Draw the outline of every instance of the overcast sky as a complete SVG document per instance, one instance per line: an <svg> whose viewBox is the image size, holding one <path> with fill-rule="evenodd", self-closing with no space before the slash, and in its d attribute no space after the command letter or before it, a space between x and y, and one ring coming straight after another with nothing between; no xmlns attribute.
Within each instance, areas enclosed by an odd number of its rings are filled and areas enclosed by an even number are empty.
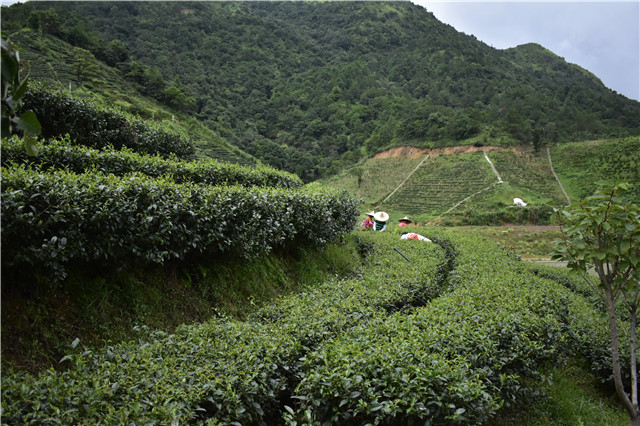
<svg viewBox="0 0 640 426"><path fill-rule="evenodd" d="M427 0L411 0L434 14L438 20L450 25L460 32L473 35L478 39L495 48L503 49L531 42L538 43L571 63L577 64L593 73L608 87L629 98L640 100L640 0L630 0L614 2L600 1L568 1L564 2L522 1L479 1L475 2L456 0L437 1Z"/></svg>

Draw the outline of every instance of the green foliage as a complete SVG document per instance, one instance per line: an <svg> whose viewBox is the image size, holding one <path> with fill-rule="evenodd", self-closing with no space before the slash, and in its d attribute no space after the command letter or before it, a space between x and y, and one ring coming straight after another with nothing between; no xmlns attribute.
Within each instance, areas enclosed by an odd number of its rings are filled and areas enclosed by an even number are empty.
<svg viewBox="0 0 640 426"><path fill-rule="evenodd" d="M79 174L63 171L44 173L17 167L2 170L3 268L18 270L27 266L34 272L48 273L54 278L64 278L66 265L72 262L99 262L123 266L134 262L157 263L183 259L187 256L209 256L229 254L250 259L273 248L298 244L325 245L351 229L357 214L357 203L343 192L329 189L304 190L211 186L187 183L177 184L167 177L152 178L139 174L131 174L120 177L99 173Z"/></svg>
<svg viewBox="0 0 640 426"><path fill-rule="evenodd" d="M140 422L279 423L297 423L474 424L489 422L502 408L534 398L539 387L529 385L544 377L544 370L570 354L590 355L607 346L599 337L604 328L598 322L599 313L588 301L556 282L534 274L510 254L471 235L451 235L431 231L427 234L437 243L401 241L392 233L357 233L365 263L360 277L338 278L267 305L243 321L220 317L204 324L181 327L172 334L143 331L139 339L89 353L77 348L61 361L69 366L64 372L48 371L36 376L8 372L2 376L3 422ZM393 248L398 248L412 261L408 264Z"/></svg>
<svg viewBox="0 0 640 426"><path fill-rule="evenodd" d="M320 248L300 246L266 253L249 262L245 259L221 256L206 258L174 264L151 266L138 264L122 269L99 265L73 265L66 280L54 284L41 276L34 282L25 274L20 274L20 287L4 285L2 296L2 368L4 372L10 366L22 371L37 373L52 367L57 370L66 368L57 362L69 352L69 343L78 337L84 347L95 350L109 344L133 339L139 336L131 328L140 324L170 332L180 325L208 321L212 316L244 317L266 303L295 291L317 285L335 276L348 276L360 270L362 260L354 248L353 238L346 237L343 241ZM10 279L4 270L3 280Z"/></svg>
<svg viewBox="0 0 640 426"><path fill-rule="evenodd" d="M48 140L41 145L38 157L29 157L25 155L16 138L3 139L1 149L1 161L3 166L14 164L24 164L41 170L50 169L63 169L79 173L94 171L121 176L129 173L138 172L148 176L169 178L178 183L188 183L212 185L232 185L270 187L297 188L302 186L302 182L297 176L265 166L248 167L217 161L212 159L191 162L139 154L126 149L118 150L103 149L98 150L73 144L68 138Z"/></svg>
<svg viewBox="0 0 640 426"><path fill-rule="evenodd" d="M637 383L637 352L636 329L637 317L640 306L640 207L636 204L626 204L620 194L629 190L629 183L620 183L612 187L604 187L591 196L586 198L579 204L573 204L561 212L563 239L557 242L554 258L567 260L569 267L584 274L586 280L590 281L586 275L588 268L594 267L599 279L593 287L597 289L606 304L609 322L613 375L618 395L628 412L632 423L637 423L640 413L638 406ZM623 329L631 347L631 393L625 392L621 368L619 326ZM619 315L616 305L619 300L629 316L630 325L618 325Z"/></svg>
<svg viewBox="0 0 640 426"><path fill-rule="evenodd" d="M1 40L2 46L2 77L1 84L2 97L1 102L2 106L1 119L1 133L6 136L19 131L23 132L24 136L24 146L29 155L35 155L37 152L35 136L39 135L41 131L41 125L35 113L30 110L22 110L25 93L27 89L28 74L20 60L19 52L15 45L9 40L3 31Z"/></svg>
<svg viewBox="0 0 640 426"><path fill-rule="evenodd" d="M172 2L116 4L74 3L15 4L3 11L10 31L21 31L31 14L54 10L61 20L59 37L91 52L95 57L117 67L143 94L194 116L225 139L271 165L299 174L306 182L332 174L386 148L410 144L424 148L477 143L503 146L524 144L535 147L588 138L637 135L640 130L640 104L610 91L590 73L566 61L540 46L531 44L505 50L495 49L440 22L422 7L409 3L311 3L263 2L236 4L221 2L178 4ZM48 62L64 69L52 52L36 48L46 42L40 37L25 37L23 44L28 47L39 79L53 79ZM126 82L94 85L95 92L116 86L123 92L129 91ZM117 60L112 43L117 40L128 48ZM81 29L82 21L86 38L70 37ZM179 77L181 85L169 84Z"/></svg>
<svg viewBox="0 0 640 426"><path fill-rule="evenodd" d="M605 187L578 204L572 204L560 213L563 227L563 240L558 240L556 258L568 261L571 268L584 272L589 267L595 267L604 285L610 285L615 289L614 294L630 292L632 294L640 291L638 284L640 277L640 209L637 204L626 204L620 196L630 188L629 183L622 183L612 187Z"/></svg>
<svg viewBox="0 0 640 426"><path fill-rule="evenodd" d="M43 138L51 138L69 134L72 140L81 145L99 148L111 147L117 149L127 147L137 152L161 155L165 157L176 156L183 158L192 156L194 152L192 143L179 135L170 133L139 119L130 119L123 114L115 111L100 108L90 102L76 99L60 91L53 91L45 88L41 85L33 85L25 93L23 109L31 108L41 119Z"/></svg>
<svg viewBox="0 0 640 426"><path fill-rule="evenodd" d="M581 143L570 143L552 147L551 154L555 170L572 200L581 200L595 192L600 184L614 185L619 182L640 182L640 162L637 157L640 152L640 137L630 137L628 138L616 138L608 140L600 140ZM628 202L637 202L640 198L640 185L636 185L623 195Z"/></svg>

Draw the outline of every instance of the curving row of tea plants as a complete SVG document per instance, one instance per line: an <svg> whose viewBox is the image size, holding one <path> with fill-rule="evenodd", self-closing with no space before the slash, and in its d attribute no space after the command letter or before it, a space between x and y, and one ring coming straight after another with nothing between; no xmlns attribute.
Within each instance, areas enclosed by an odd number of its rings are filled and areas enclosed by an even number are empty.
<svg viewBox="0 0 640 426"><path fill-rule="evenodd" d="M269 166L244 166L213 160L187 161L140 154L126 149L119 150L111 149L95 149L75 144L68 137L60 139L51 139L39 147L38 157L28 156L21 140L16 137L3 140L1 147L1 162L3 167L11 164L26 164L41 170L64 169L81 174L88 170L95 170L106 174L123 175L136 172L152 177L167 177L178 183L188 183L214 185L231 185L290 188L300 188L303 183L297 175L275 169Z"/></svg>
<svg viewBox="0 0 640 426"><path fill-rule="evenodd" d="M249 259L273 248L302 243L322 245L350 231L357 216L357 202L341 191L328 189L294 189L204 185L188 183L177 184L167 177L152 178L138 173L115 176L98 172L77 174L59 169L46 173L23 166L2 168L2 231L3 267L18 270L25 268L61 279L65 277L67 265L77 262L111 264L118 267L134 262L149 262L162 263L223 254L241 255Z"/></svg>
<svg viewBox="0 0 640 426"><path fill-rule="evenodd" d="M143 120L133 118L114 110L101 108L89 101L73 98L63 91L50 89L41 84L29 84L23 100L23 109L33 111L38 118L42 127L41 136L46 139L59 137L69 134L73 142L87 147L120 149L126 147L136 152L169 157L189 158L194 156L195 150L192 142L176 133L170 133L155 125Z"/></svg>
<svg viewBox="0 0 640 426"><path fill-rule="evenodd" d="M212 424L478 424L490 421L501 408L532 396L531 380L543 378L547 368L571 355L585 356L597 369L606 363L607 333L600 318L600 310L571 276L555 277L540 267L529 267L507 252L475 236L447 234L442 231L425 231L436 243L402 240L390 233L353 233L364 260L360 276L336 279L266 306L243 321L217 317L204 324L183 326L173 334L144 331L139 340L112 346L97 352L82 352L79 348L61 361L69 366L64 372L47 371L36 376L5 371L2 376L2 423L113 424L182 424L190 422Z"/></svg>

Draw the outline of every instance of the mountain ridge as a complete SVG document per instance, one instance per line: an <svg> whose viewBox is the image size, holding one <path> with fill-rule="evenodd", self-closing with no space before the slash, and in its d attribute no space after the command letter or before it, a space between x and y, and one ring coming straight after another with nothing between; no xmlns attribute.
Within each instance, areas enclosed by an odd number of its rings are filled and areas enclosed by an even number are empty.
<svg viewBox="0 0 640 426"><path fill-rule="evenodd" d="M393 146L410 145L426 148L460 145L541 146L569 141L640 134L640 104L606 88L596 76L533 42L500 51L443 23L423 7L406 2L339 2L311 3L265 2L157 2L153 4L106 2L41 2L14 5L3 11L9 32L27 24L46 34L36 17L57 16L57 29L48 33L89 51L98 59L107 62L143 94L195 118L232 145L272 166L299 174L306 182L334 174ZM113 62L113 49L126 46L126 60Z"/></svg>

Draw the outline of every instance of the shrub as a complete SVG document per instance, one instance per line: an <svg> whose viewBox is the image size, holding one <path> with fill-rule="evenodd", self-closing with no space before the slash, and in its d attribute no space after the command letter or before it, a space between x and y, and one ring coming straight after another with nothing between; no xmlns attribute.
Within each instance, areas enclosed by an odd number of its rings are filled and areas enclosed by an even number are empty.
<svg viewBox="0 0 640 426"><path fill-rule="evenodd" d="M488 422L503 405L513 405L536 395L528 383L544 377L545 370L571 353L597 354L607 344L599 339L604 330L590 302L556 282L535 275L511 254L473 235L451 236L434 230L427 235L443 246L416 241L401 241L392 233L356 233L362 247L369 247L361 276L331 280L319 286L285 298L256 312L243 322L218 317L205 324L181 327L175 334L147 333L138 341L112 346L100 352L68 356L69 370L62 372L49 371L36 377L5 371L2 377L3 423L156 423L205 421L212 424L304 423L383 424L479 424ZM401 250L412 262L405 261L393 248Z"/></svg>
<svg viewBox="0 0 640 426"><path fill-rule="evenodd" d="M293 244L323 245L351 230L357 216L357 203L344 192L329 189L312 191L304 189L299 190L254 188L176 184L167 178L153 179L136 173L119 177L97 173L78 174L62 171L47 173L17 167L4 170L2 176L2 228L3 266L17 269L26 267L33 272L39 270L56 278L64 278L66 264L78 261L125 265L129 262L162 262L185 259L189 255L214 255L223 253L242 256L249 259L273 248Z"/></svg>
<svg viewBox="0 0 640 426"><path fill-rule="evenodd" d="M24 96L23 110L33 110L40 121L42 129L41 136L46 139L62 136L68 134L75 143L89 147L100 148L111 147L117 149L127 147L137 152L149 154L156 154L166 157L176 156L180 158L187 158L192 156L195 150L191 142L176 134L169 133L157 127L148 125L141 120L131 119L118 112L100 108L88 101L75 99L59 90L53 91L46 89L40 84L32 84L28 89Z"/></svg>
<svg viewBox="0 0 640 426"><path fill-rule="evenodd" d="M232 185L295 188L302 186L302 181L295 175L266 166L251 167L210 160L191 162L139 154L124 148L120 150L105 149L100 150L73 145L68 137L63 139L52 139L39 146L39 155L35 157L28 156L20 146L20 142L17 138L3 139L1 150L1 159L3 166L11 163L28 164L41 170L49 168L65 169L78 173L95 170L106 174L110 173L121 176L128 173L138 172L151 177L161 177L170 178L177 183L194 183L212 185Z"/></svg>

